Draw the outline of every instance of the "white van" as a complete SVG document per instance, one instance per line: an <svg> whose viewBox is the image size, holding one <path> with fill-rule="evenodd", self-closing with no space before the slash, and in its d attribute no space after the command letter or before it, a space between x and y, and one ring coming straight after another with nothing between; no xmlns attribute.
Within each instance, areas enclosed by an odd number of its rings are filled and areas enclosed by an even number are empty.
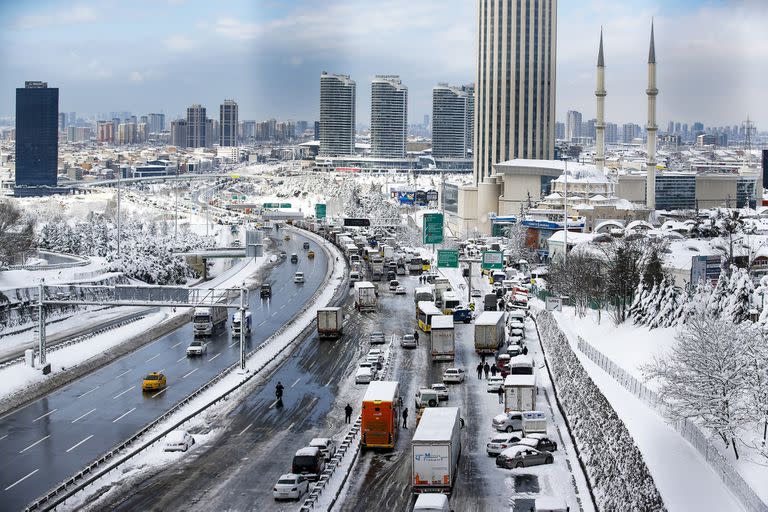
<svg viewBox="0 0 768 512"><path fill-rule="evenodd" d="M451 512L449 505L448 498L445 494L435 493L428 493L424 494L420 494L415 503L413 510L415 512Z"/></svg>

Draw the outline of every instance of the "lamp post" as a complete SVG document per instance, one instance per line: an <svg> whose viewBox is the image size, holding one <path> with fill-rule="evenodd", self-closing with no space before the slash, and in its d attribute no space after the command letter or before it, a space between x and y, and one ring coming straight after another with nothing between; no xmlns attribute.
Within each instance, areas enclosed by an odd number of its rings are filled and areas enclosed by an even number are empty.
<svg viewBox="0 0 768 512"><path fill-rule="evenodd" d="M567 268L567 246L568 220L567 206L568 194L568 182L567 157L564 160L564 225L564 262L566 270Z"/></svg>

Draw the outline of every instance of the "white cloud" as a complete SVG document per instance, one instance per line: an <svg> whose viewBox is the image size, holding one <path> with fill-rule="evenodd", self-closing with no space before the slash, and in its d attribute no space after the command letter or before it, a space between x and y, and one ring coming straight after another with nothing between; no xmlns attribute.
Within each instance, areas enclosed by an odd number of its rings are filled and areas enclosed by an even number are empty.
<svg viewBox="0 0 768 512"><path fill-rule="evenodd" d="M37 29L55 25L64 26L75 24L93 22L100 18L100 14L92 7L83 5L75 5L71 7L45 14L41 14L25 15L18 18L13 24L14 28L22 30Z"/></svg>
<svg viewBox="0 0 768 512"><path fill-rule="evenodd" d="M169 50L176 51L187 51L196 48L198 45L197 41L182 35L172 35L164 40L164 44Z"/></svg>
<svg viewBox="0 0 768 512"><path fill-rule="evenodd" d="M129 75L129 80L133 82L143 82L144 80L144 75L138 71L132 71Z"/></svg>

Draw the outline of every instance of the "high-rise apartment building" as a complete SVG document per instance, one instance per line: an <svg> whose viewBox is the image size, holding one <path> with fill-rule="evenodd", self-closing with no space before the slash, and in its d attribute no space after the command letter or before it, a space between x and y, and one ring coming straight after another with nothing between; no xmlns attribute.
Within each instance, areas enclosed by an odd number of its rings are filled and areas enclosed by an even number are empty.
<svg viewBox="0 0 768 512"><path fill-rule="evenodd" d="M219 145L222 147L237 146L238 108L238 104L233 100L226 100L220 106L220 117L219 126L220 130Z"/></svg>
<svg viewBox="0 0 768 512"><path fill-rule="evenodd" d="M638 125L631 123L627 123L622 126L622 141L625 143L630 143L636 138L640 136L640 128Z"/></svg>
<svg viewBox="0 0 768 512"><path fill-rule="evenodd" d="M472 92L468 92L468 86L461 87L448 85L443 83L433 88L432 141L432 156L436 158L467 158L468 153L471 149L472 139L471 130L472 126L471 122L472 116L469 97Z"/></svg>
<svg viewBox="0 0 768 512"><path fill-rule="evenodd" d="M320 120L319 124L320 156L338 156L354 154L355 144L355 128L356 84L348 75L332 74L323 71L320 78Z"/></svg>
<svg viewBox="0 0 768 512"><path fill-rule="evenodd" d="M475 183L480 183L493 172L492 164L515 158L554 159L555 125L555 109L557 0L478 0L478 50L476 87L474 161Z"/></svg>
<svg viewBox="0 0 768 512"><path fill-rule="evenodd" d="M171 145L181 148L187 148L188 138L187 121L183 119L179 119L171 122Z"/></svg>
<svg viewBox="0 0 768 512"><path fill-rule="evenodd" d="M16 186L24 187L45 186L54 188L57 184L58 138L59 119L58 112L58 102L59 92L58 88L49 88L46 82L27 81L24 88L16 88L15 157L16 161L15 180Z"/></svg>
<svg viewBox="0 0 768 512"><path fill-rule="evenodd" d="M67 127L67 124L66 113L63 113L63 112L58 114L58 131L61 132L65 132Z"/></svg>
<svg viewBox="0 0 768 512"><path fill-rule="evenodd" d="M149 129L151 133L162 133L165 129L165 115L161 113L150 113L148 117L149 119Z"/></svg>
<svg viewBox="0 0 768 512"><path fill-rule="evenodd" d="M614 144L618 142L618 127L616 123L606 123L605 132L605 142L608 144Z"/></svg>
<svg viewBox="0 0 768 512"><path fill-rule="evenodd" d="M564 140L565 138L565 123L561 122L556 122L555 127L555 134L556 140Z"/></svg>
<svg viewBox="0 0 768 512"><path fill-rule="evenodd" d="M187 108L187 142L186 147L196 148L201 147L206 147L207 142L206 131L207 125L206 108L198 104L195 104Z"/></svg>
<svg viewBox="0 0 768 512"><path fill-rule="evenodd" d="M219 142L220 134L220 123L216 120L212 118L206 118L206 143L205 147L212 147L214 144Z"/></svg>
<svg viewBox="0 0 768 512"><path fill-rule="evenodd" d="M118 143L123 145L128 144L133 144L137 143L137 125L132 122L125 122L118 125L117 139Z"/></svg>
<svg viewBox="0 0 768 512"><path fill-rule="evenodd" d="M109 143L114 142L114 136L113 125L112 121L99 121L97 124L97 138L98 142L102 142Z"/></svg>
<svg viewBox="0 0 768 512"><path fill-rule="evenodd" d="M582 136L582 128L583 124L582 119L582 115L579 111L567 111L566 130L565 137L567 141L571 141L578 138Z"/></svg>
<svg viewBox="0 0 768 512"><path fill-rule="evenodd" d="M404 158L406 153L408 94L407 88L396 75L379 75L372 81L371 98L371 145L372 155L377 158Z"/></svg>

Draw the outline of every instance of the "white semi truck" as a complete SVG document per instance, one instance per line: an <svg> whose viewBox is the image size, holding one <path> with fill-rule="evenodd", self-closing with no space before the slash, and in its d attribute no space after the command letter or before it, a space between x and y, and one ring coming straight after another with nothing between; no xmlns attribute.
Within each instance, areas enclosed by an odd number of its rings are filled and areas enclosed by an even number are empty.
<svg viewBox="0 0 768 512"><path fill-rule="evenodd" d="M447 315L435 315L432 319L430 334L431 342L431 353L433 361L450 361L454 360L455 354L455 337L453 316Z"/></svg>
<svg viewBox="0 0 768 512"><path fill-rule="evenodd" d="M506 335L504 324L504 312L496 311L483 311L477 318L475 322L475 330L474 335L475 349L478 354L484 354L488 355L493 354L504 344Z"/></svg>
<svg viewBox="0 0 768 512"><path fill-rule="evenodd" d="M360 281L354 283L355 307L360 311L375 311L377 306L376 290L374 284L368 281Z"/></svg>
<svg viewBox="0 0 768 512"><path fill-rule="evenodd" d="M341 307L327 307L318 309L317 314L317 327L319 339L331 339L338 338L342 335L343 327L343 311Z"/></svg>
<svg viewBox="0 0 768 512"><path fill-rule="evenodd" d="M412 477L411 484L413 493L432 493L436 492L450 494L456 480L458 460L461 452L461 427L460 409L456 407L436 407L425 409L412 439Z"/></svg>
<svg viewBox="0 0 768 512"><path fill-rule="evenodd" d="M217 327L226 322L227 318L227 312L226 308L220 307L198 307L194 309L193 318L193 331L195 336L211 336Z"/></svg>

